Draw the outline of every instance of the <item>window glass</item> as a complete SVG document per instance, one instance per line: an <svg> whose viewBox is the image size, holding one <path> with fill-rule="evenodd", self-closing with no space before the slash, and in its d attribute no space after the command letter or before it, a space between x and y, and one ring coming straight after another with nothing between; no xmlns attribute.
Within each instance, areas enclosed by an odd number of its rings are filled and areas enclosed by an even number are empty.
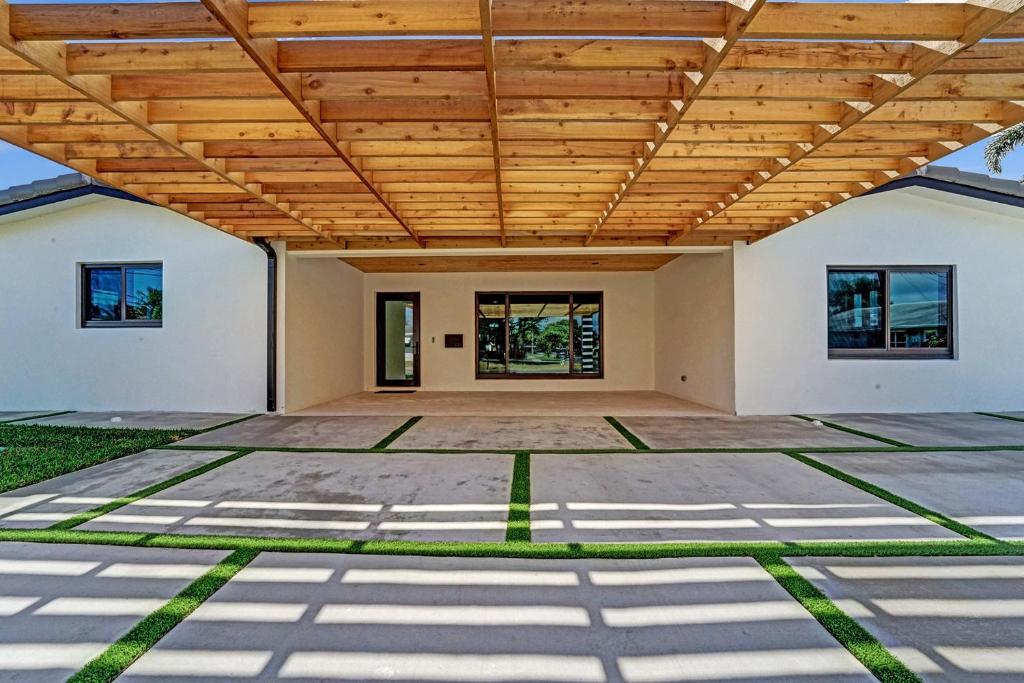
<svg viewBox="0 0 1024 683"><path fill-rule="evenodd" d="M505 319L506 311L504 294L481 294L478 299L478 344L479 374L506 374L505 353Z"/></svg>
<svg viewBox="0 0 1024 683"><path fill-rule="evenodd" d="M885 337L882 305L884 273L880 271L829 271L828 276L828 327L829 349L885 349Z"/></svg>
<svg viewBox="0 0 1024 683"><path fill-rule="evenodd" d="M85 297L85 305L87 309L84 314L85 320L100 321L118 321L121 317L121 271L120 267L108 268L93 267L85 270L84 284L86 288Z"/></svg>
<svg viewBox="0 0 1024 683"><path fill-rule="evenodd" d="M125 271L126 320L162 320L162 268L158 266L126 266Z"/></svg>
<svg viewBox="0 0 1024 683"><path fill-rule="evenodd" d="M600 359L601 322L600 295L593 293L581 293L573 296L573 366L572 370L574 374L599 374L601 366Z"/></svg>
<svg viewBox="0 0 1024 683"><path fill-rule="evenodd" d="M949 289L948 270L910 270L904 271L892 270L890 274L889 314L890 348L947 348L949 344L948 307L948 295Z"/></svg>
<svg viewBox="0 0 1024 683"><path fill-rule="evenodd" d="M509 296L509 346L508 373L513 374L569 374L569 363L569 296L565 294L514 294Z"/></svg>

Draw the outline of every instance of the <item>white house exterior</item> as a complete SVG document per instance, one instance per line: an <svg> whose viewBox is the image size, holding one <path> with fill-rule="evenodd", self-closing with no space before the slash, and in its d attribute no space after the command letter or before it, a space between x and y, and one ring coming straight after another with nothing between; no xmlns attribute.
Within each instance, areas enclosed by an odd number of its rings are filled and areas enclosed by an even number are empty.
<svg viewBox="0 0 1024 683"><path fill-rule="evenodd" d="M444 272L366 273L325 252L289 252L283 242L270 245L276 254L275 410L290 412L377 387L377 310L380 293L418 293L418 343L407 337L403 344L419 353L418 376L411 384L424 391L655 390L740 415L832 412L1024 410L1024 317L1017 314L1024 289L1024 191L1016 184L934 168L875 193L851 200L767 239L717 248L680 248L678 257L657 269L614 272ZM79 183L79 189L36 192L30 199L0 198L0 321L0 409L263 411L268 407L268 258L263 249L175 214ZM601 372L584 377L500 378L478 376L478 293L572 292L577 303L599 295ZM925 265L948 283L949 301L940 303L950 352L909 358L896 353L846 357L829 348L828 269L875 270L887 278ZM93 327L83 324L82 268L99 264L158 264L163 269L161 326ZM883 309L874 301L852 314L860 325ZM462 348L446 346L445 335L463 335ZM346 260L381 255L345 253Z"/></svg>

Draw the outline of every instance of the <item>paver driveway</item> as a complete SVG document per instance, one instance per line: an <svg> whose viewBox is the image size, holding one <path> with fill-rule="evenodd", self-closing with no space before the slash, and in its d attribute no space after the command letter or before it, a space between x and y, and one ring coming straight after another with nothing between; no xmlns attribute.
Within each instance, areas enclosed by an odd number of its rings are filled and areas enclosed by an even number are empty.
<svg viewBox="0 0 1024 683"><path fill-rule="evenodd" d="M234 567L253 561L224 586L206 576L191 586L203 602L188 618L177 602L166 634L146 631L132 637L145 654L124 673L126 679L189 681L254 679L456 681L822 681L826 683L871 680L870 666L895 680L911 669L927 680L1002 683L1024 679L1023 548L988 539L952 520L1006 540L1024 534L1019 502L1024 496L1024 443L1008 442L1023 423L984 416L887 416L882 420L833 415L828 421L868 433L858 434L793 418L726 419L702 433L706 418L628 419L533 418L408 422L405 417L289 418L267 416L223 427L170 447L153 449L0 495L0 680L61 681L217 562L231 549ZM884 440L942 440L1009 446L996 451L895 448ZM922 553L1015 553L1021 557L914 557ZM98 665L119 672L131 662L102 655ZM882 558L821 557L828 553L902 555ZM118 547L112 543L171 545L184 549ZM415 448L480 449L473 452L415 452ZM683 450L646 453L640 443ZM544 452L592 447L593 453Z"/></svg>

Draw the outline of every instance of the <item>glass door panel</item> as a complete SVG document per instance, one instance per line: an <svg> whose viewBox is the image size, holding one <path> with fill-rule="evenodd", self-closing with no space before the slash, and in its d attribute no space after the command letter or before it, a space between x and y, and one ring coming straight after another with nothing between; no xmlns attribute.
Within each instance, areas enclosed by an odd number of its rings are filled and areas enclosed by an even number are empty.
<svg viewBox="0 0 1024 683"><path fill-rule="evenodd" d="M419 293L378 293L377 302L377 384L383 386L396 385L419 386Z"/></svg>

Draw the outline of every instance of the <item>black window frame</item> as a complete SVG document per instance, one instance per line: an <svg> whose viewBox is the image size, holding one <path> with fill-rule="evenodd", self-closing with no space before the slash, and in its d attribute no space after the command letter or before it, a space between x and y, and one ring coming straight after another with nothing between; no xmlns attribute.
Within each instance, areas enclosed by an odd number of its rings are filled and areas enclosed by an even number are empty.
<svg viewBox="0 0 1024 683"><path fill-rule="evenodd" d="M163 292L163 263L159 261L137 261L133 262L114 262L110 263L98 262L81 263L79 267L79 287L80 291L79 314L79 321L82 328L161 328L163 323L162 314L160 320L135 320L127 318L127 289L126 284L127 270L131 268L151 268L155 266L160 268L161 282L161 292ZM119 269L121 285L120 320L92 320L88 318L88 312L91 304L90 297L89 272L95 269Z"/></svg>
<svg viewBox="0 0 1024 683"><path fill-rule="evenodd" d="M474 311L475 323L474 346L475 377L479 380L552 380L583 380L604 379L605 359L605 347L604 340L605 318L604 291L575 290L571 291L524 291L476 291L474 299ZM551 373L517 374L508 372L510 303L510 297L519 295L532 295L567 296L569 308L569 373ZM503 296L505 301L504 332L506 373L480 373L480 298L488 297ZM575 333L574 296L597 296L601 316L598 332L598 365L597 372L585 373L574 373L574 337Z"/></svg>
<svg viewBox="0 0 1024 683"><path fill-rule="evenodd" d="M920 360L925 359L952 360L956 358L956 320L956 267L952 265L895 265L889 266L867 265L828 266L826 270L826 340L829 334L828 323L828 305L829 275L834 272L861 272L882 274L881 309L884 348L828 348L828 359L879 359L892 360L909 359ZM946 283L947 323L947 346L942 348L932 348L922 347L904 348L892 346L890 319L890 284L892 272L945 272L947 277Z"/></svg>

